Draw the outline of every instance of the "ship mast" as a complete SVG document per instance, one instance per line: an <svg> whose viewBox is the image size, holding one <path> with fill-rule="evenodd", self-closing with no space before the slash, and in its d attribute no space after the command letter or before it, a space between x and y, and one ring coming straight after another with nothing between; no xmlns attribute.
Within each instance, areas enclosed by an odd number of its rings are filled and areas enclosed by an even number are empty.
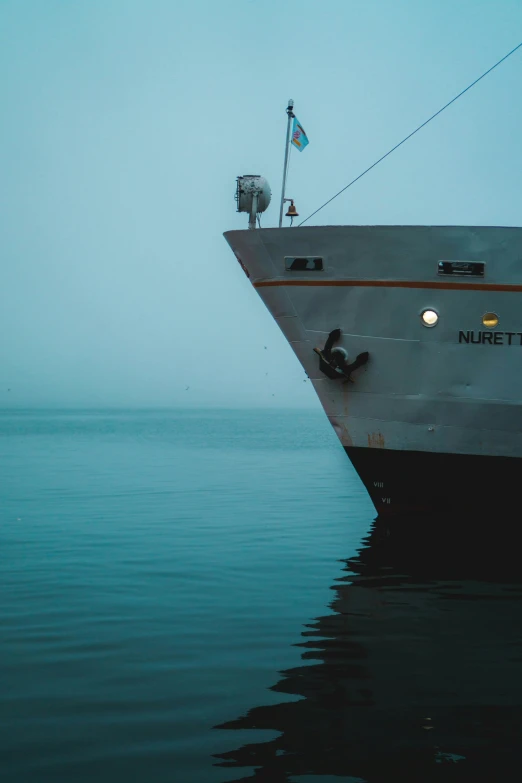
<svg viewBox="0 0 522 783"><path fill-rule="evenodd" d="M286 179L287 177L288 163L290 144L291 121L294 116L293 109L294 103L293 99L289 99L286 111L288 116L285 146L284 167L282 185L280 209L279 222L279 228L283 227L282 226L283 212L285 200Z"/></svg>

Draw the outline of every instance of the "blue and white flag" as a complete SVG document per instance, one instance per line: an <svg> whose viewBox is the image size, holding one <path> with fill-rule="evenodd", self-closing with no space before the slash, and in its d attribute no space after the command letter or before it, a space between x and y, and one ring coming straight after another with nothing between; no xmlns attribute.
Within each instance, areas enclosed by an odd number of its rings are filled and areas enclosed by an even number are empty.
<svg viewBox="0 0 522 783"><path fill-rule="evenodd" d="M294 118L291 142L295 147L301 151L308 145L309 141L305 132L302 126L299 122L295 116Z"/></svg>

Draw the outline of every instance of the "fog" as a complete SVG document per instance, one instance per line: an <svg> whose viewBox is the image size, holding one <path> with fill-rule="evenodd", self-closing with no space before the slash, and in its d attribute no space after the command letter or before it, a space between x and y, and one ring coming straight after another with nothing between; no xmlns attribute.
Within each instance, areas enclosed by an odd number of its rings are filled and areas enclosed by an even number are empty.
<svg viewBox="0 0 522 783"><path fill-rule="evenodd" d="M300 0L291 4L275 0L168 0L4 1L0 4L0 155L1 177L0 407L225 406L317 407L317 399L298 361L237 263L222 235L225 230L247 227L247 216L235 213L235 176L253 172L267 176L275 195L262 225L277 225L288 97L311 142L303 153L292 153L288 189L303 219L515 45L522 28L521 2L366 0ZM521 107L522 49L361 181L314 217L311 224L445 224L520 225Z"/></svg>

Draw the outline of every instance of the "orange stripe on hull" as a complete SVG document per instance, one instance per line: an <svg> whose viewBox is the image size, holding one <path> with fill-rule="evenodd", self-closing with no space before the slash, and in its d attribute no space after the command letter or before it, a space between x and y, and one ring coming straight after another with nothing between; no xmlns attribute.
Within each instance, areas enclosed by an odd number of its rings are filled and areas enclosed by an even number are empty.
<svg viewBox="0 0 522 783"><path fill-rule="evenodd" d="M280 280L261 280L253 283L255 288L268 287L301 286L330 287L374 287L416 289L427 289L489 291L510 292L522 292L522 285L475 283L453 283L434 281L411 281L389 280L293 280L284 279Z"/></svg>

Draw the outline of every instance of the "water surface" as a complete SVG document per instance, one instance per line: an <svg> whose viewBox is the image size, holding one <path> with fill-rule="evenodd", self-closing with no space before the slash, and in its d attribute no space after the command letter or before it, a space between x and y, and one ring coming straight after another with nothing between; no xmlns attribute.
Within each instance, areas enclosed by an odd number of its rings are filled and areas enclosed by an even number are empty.
<svg viewBox="0 0 522 783"><path fill-rule="evenodd" d="M271 696L268 690L282 668L299 662L298 642L302 624L328 606L330 580L342 570L338 559L354 551L372 519L372 507L323 415L315 412L23 412L0 416L0 634L0 758L4 781L117 781L127 779L154 781L224 781L230 776L214 764L213 754L234 746L238 738L212 728Z"/></svg>
<svg viewBox="0 0 522 783"><path fill-rule="evenodd" d="M116 782L313 781L471 781L520 779L522 722L522 578L515 520L500 506L497 520L423 518L373 522L373 507L323 415L315 412L140 411L11 412L0 414L0 770L6 783Z"/></svg>

